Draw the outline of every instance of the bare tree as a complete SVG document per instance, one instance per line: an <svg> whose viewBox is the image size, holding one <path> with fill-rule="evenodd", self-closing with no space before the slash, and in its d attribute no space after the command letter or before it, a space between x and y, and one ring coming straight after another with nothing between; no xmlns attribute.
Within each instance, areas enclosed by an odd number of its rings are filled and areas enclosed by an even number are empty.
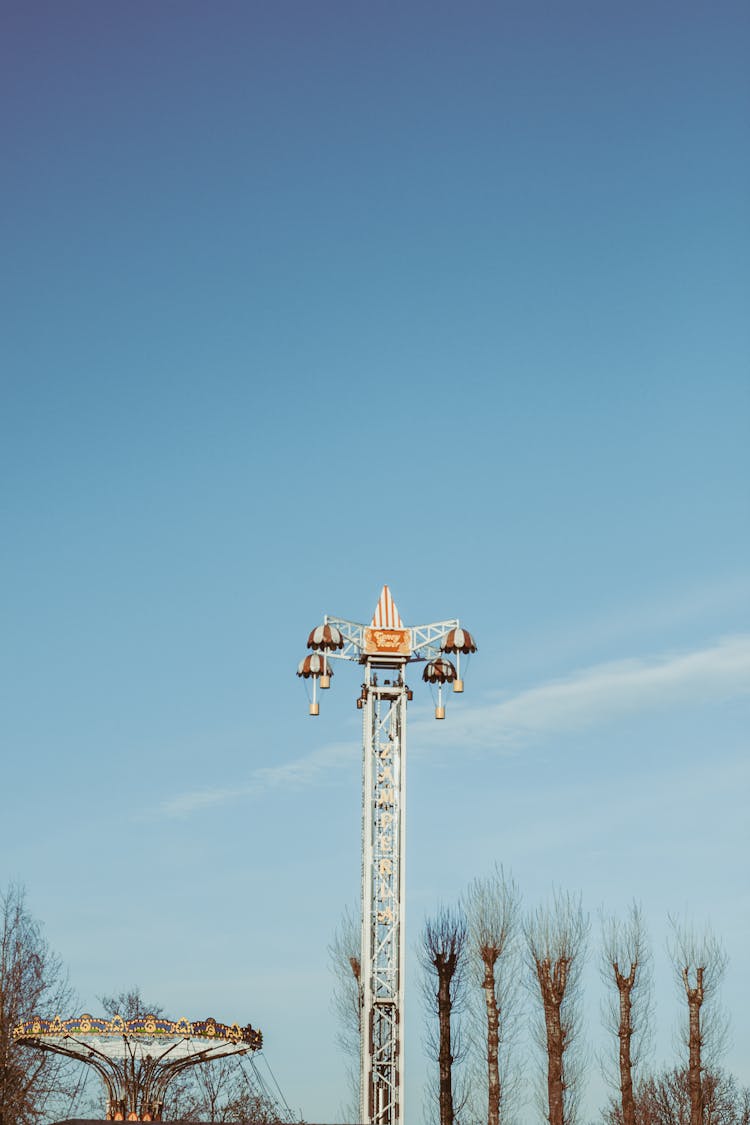
<svg viewBox="0 0 750 1125"><path fill-rule="evenodd" d="M688 1057L688 1083L690 1099L690 1125L704 1125L704 1094L702 1076L703 1069L716 1059L723 1046L726 1030L726 1022L717 1003L717 992L727 964L727 956L720 942L707 927L700 935L686 922L670 917L672 935L668 947L680 988L684 990L688 1011L688 1021L684 1036Z"/></svg>
<svg viewBox="0 0 750 1125"><path fill-rule="evenodd" d="M691 1106L688 1067L680 1067L644 1077L635 1086L636 1118L641 1125L689 1125L691 1118ZM750 1125L750 1089L739 1087L732 1076L720 1070L706 1070L703 1076L704 1125ZM619 1098L614 1097L602 1115L605 1125L623 1125L622 1105Z"/></svg>
<svg viewBox="0 0 750 1125"><path fill-rule="evenodd" d="M170 1109L170 1117L186 1121L218 1123L243 1123L247 1125L281 1125L287 1118L282 1112L282 1108L258 1080L259 1076L252 1064L248 1067L244 1060L235 1056L216 1060L196 1067L189 1083L179 1092L177 1100L173 1099Z"/></svg>
<svg viewBox="0 0 750 1125"><path fill-rule="evenodd" d="M438 1086L439 1116L440 1125L453 1125L456 1114L456 1101L454 1085L454 1065L460 1056L460 1041L457 1029L453 1025L462 1003L467 939L467 922L462 909L441 906L433 917L425 921L421 942L421 957L425 975L425 992L432 1011L437 1013L438 1025L437 1053L439 1081Z"/></svg>
<svg viewBox="0 0 750 1125"><path fill-rule="evenodd" d="M465 896L465 910L468 922L468 953L484 998L487 1111L487 1125L499 1125L502 1110L507 1106L512 1085L509 1052L508 1048L517 1024L517 988L518 980L516 946L520 907L520 894L517 884L496 866L488 877L475 879L470 885Z"/></svg>
<svg viewBox="0 0 750 1125"><path fill-rule="evenodd" d="M355 1120L359 1114L358 1094L359 1088L359 1061L362 1001L361 994L361 940L360 927L353 910L345 908L328 949L330 967L334 978L332 1005L338 1022L337 1043L347 1058L347 1076L351 1094L350 1104L341 1108L345 1120Z"/></svg>
<svg viewBox="0 0 750 1125"><path fill-rule="evenodd" d="M585 955L589 924L583 912L580 899L555 891L550 905L538 908L527 919L524 927L529 965L536 986L532 989L540 1002L542 1019L539 1026L539 1041L546 1058L546 1115L551 1125L570 1125L576 1118L578 1103L578 1087L581 1074L579 1043L580 1035L580 984L582 963Z"/></svg>
<svg viewBox="0 0 750 1125"><path fill-rule="evenodd" d="M138 1019L150 1014L159 1017L165 1013L161 1005L148 1005L141 996L140 987L136 985L130 989L110 996L99 996L98 1000L102 1004L105 1014L111 1017L119 1015L126 1020Z"/></svg>
<svg viewBox="0 0 750 1125"><path fill-rule="evenodd" d="M38 923L27 910L23 888L14 884L0 895L0 1125L30 1125L44 1119L47 1111L72 1095L74 1087L71 1077L74 1069L60 1057L22 1046L13 1039L14 1026L37 1015L48 1018L59 1014L66 1015L73 1002L73 995L59 959L51 952Z"/></svg>
<svg viewBox="0 0 750 1125"><path fill-rule="evenodd" d="M623 1125L635 1125L636 1113L634 1090L634 1078L648 1035L651 988L651 956L640 907L633 902L624 920L611 916L601 918L602 940L600 970L603 980L610 990L605 1012L605 1024L618 1041L618 1075Z"/></svg>
<svg viewBox="0 0 750 1125"><path fill-rule="evenodd" d="M360 948L360 929L353 912L346 907L328 948L329 960L334 979L333 1006L338 1021L337 1043L347 1055L358 1055L360 1042L361 1010L360 985L361 977Z"/></svg>

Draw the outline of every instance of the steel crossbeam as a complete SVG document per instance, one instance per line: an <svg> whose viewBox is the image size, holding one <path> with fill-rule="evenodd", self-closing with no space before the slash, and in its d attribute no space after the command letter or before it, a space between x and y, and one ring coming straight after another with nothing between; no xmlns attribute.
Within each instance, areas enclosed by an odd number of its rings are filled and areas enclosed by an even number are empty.
<svg viewBox="0 0 750 1125"><path fill-rule="evenodd" d="M411 661L421 661L435 659L440 655L440 643L451 630L459 627L458 619L444 621L411 627L410 632ZM340 630L345 646L340 651L327 653L329 658L340 659L361 662L364 645L364 625L328 615L324 617L325 624L333 625Z"/></svg>

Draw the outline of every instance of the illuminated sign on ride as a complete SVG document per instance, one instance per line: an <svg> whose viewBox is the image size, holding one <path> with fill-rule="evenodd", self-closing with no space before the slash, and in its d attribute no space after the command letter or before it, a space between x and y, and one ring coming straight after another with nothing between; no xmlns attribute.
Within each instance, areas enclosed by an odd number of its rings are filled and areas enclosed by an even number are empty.
<svg viewBox="0 0 750 1125"><path fill-rule="evenodd" d="M368 655L387 654L396 654L406 656L411 654L411 629L379 628L370 626L364 629L364 650Z"/></svg>

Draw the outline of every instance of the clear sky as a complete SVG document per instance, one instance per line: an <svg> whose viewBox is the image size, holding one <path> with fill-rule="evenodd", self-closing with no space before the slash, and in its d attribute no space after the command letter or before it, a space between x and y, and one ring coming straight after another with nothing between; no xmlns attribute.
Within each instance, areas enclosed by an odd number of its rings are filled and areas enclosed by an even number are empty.
<svg viewBox="0 0 750 1125"><path fill-rule="evenodd" d="M671 1062L678 1004L664 950L667 911L713 924L731 955L724 996L733 1024L725 1064L750 1083L748 831L750 284L750 11L745 3L328 3L3 3L0 15L1 242L0 475L2 493L1 884L18 877L89 1011L100 996L135 984L173 1015L248 1020L265 1031L268 1057L290 1102L313 1121L331 1120L346 1097L332 1014L326 948L342 909L359 894L360 741L357 668L341 667L315 721L294 672L309 630L329 613L367 622L386 581L407 625L457 616L479 639L463 696L434 724L427 691L415 683L409 739L408 943L412 950L424 915L498 860L513 872L530 907L558 886L580 892L592 917L640 898L654 941L658 1010L653 1062ZM420 1000L414 974L408 986L408 1114L416 1125L423 1077ZM599 983L592 972L587 987L587 1041L598 1046ZM589 1120L605 1096L593 1062L585 1111Z"/></svg>

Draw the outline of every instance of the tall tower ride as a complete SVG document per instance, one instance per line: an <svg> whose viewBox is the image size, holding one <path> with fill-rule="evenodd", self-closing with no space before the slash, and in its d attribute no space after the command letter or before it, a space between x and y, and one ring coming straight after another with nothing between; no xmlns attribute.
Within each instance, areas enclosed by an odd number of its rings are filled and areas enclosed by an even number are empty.
<svg viewBox="0 0 750 1125"><path fill-rule="evenodd" d="M455 619L407 628L403 624L388 587L384 586L369 626L326 615L323 623L310 633L307 646L313 651L299 663L297 675L312 683L310 715L319 715L318 689L328 689L333 672L328 658L345 659L363 665L363 680L356 704L363 714L362 862L360 1016L360 1121L369 1125L401 1125L403 1114L404 974L406 731L407 705L413 694L405 679L407 664L423 662L423 680L434 686L436 693L435 719L445 719L443 687L451 683L454 692L463 692L460 658L476 651L474 639ZM456 656L456 665L445 654Z"/></svg>

